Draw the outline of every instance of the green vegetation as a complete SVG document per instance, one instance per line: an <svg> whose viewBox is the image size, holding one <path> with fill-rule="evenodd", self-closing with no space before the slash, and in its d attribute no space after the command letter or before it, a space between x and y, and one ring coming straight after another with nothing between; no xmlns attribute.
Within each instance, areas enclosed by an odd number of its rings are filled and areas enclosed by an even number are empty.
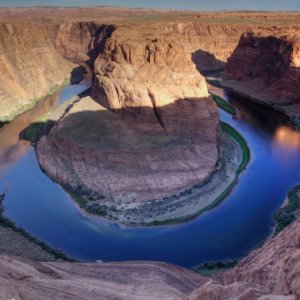
<svg viewBox="0 0 300 300"><path fill-rule="evenodd" d="M224 271L233 268L237 265L238 262L235 260L227 260L229 261L224 261L210 262L199 265L191 269L193 270L198 273L199 273L204 276L212 276L217 271L223 270Z"/></svg>
<svg viewBox="0 0 300 300"><path fill-rule="evenodd" d="M14 222L13 222L9 219L3 216L3 208L2 203L4 199L4 195L0 195L0 226L7 228L9 228L21 235L31 242L32 242L41 247L41 248L49 253L57 259L68 261L73 261L75 260L69 258L64 254L60 251L52 248L48 246L48 245L41 241L40 241L33 237L22 228L21 227L17 227Z"/></svg>
<svg viewBox="0 0 300 300"><path fill-rule="evenodd" d="M84 210L88 213L100 216L107 216L108 212L108 208L106 206L102 205L95 204L90 206L89 207L88 202L86 199L90 198L90 200L92 200L92 196L88 196L90 195L84 193L80 188L74 191L72 189L70 186L64 186L63 188L66 193L68 193L79 206L80 208ZM111 208L111 211L115 211L117 209L115 208Z"/></svg>
<svg viewBox="0 0 300 300"><path fill-rule="evenodd" d="M33 143L35 141L37 134L43 123L31 123L30 126L25 129L23 137L24 138L27 140L31 141Z"/></svg>
<svg viewBox="0 0 300 300"><path fill-rule="evenodd" d="M237 176L238 175L244 170L248 163L250 159L250 151L246 142L244 139L234 128L227 124L223 122L221 122L221 127L223 131L224 131L237 141L241 148L242 149L243 157L242 161L239 166L236 172L237 172Z"/></svg>
<svg viewBox="0 0 300 300"><path fill-rule="evenodd" d="M63 187L63 188L65 191L67 193L74 199L81 209L86 209L87 205L87 201L80 196L79 193L76 193L70 190L72 189L68 187Z"/></svg>
<svg viewBox="0 0 300 300"><path fill-rule="evenodd" d="M290 190L289 189L288 196L288 203L277 211L274 216L277 222L276 233L278 233L298 218L300 214L300 185L297 185Z"/></svg>
<svg viewBox="0 0 300 300"><path fill-rule="evenodd" d="M212 98L216 103L218 106L219 107L225 111L230 114L235 115L237 114L235 107L233 106L229 103L220 97L211 93Z"/></svg>

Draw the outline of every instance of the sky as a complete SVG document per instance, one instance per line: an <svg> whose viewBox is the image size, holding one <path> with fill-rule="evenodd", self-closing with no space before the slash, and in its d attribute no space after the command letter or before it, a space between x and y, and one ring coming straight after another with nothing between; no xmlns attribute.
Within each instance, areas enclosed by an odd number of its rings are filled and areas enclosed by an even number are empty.
<svg viewBox="0 0 300 300"><path fill-rule="evenodd" d="M179 9L202 10L295 10L300 11L300 0L0 0L0 6L10 6L8 7L17 6L77 6L100 5L108 5L130 7L148 7L166 9Z"/></svg>

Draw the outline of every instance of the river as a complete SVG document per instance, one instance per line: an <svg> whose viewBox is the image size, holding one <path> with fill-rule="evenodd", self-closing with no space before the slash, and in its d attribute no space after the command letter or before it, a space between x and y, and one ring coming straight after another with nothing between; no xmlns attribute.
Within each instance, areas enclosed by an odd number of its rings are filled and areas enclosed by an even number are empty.
<svg viewBox="0 0 300 300"><path fill-rule="evenodd" d="M28 142L19 139L19 133L32 122L59 104L85 89L86 85L76 85L63 88L61 92L38 103L36 107L0 129L0 192L5 190L4 215L12 220L35 237L53 247L59 249L69 256L81 261L97 261L151 260L166 261L190 268L203 262L240 258L246 255L268 237L272 232L274 225L273 214L284 202L288 189L300 181L300 134L290 129L286 116L228 93L220 89L214 89L213 92L225 98L238 109L238 114L235 118L220 110L221 119L237 129L247 142L251 151L251 161L240 177L238 184L219 206L188 223L164 227L138 228L126 228L97 217L82 213L76 204L60 186L49 179L40 169L34 150Z"/></svg>

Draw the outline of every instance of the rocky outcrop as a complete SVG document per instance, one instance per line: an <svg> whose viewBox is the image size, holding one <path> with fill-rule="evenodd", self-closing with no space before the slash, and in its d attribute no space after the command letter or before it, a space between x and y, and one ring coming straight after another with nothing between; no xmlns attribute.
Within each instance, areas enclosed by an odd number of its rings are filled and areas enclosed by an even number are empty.
<svg viewBox="0 0 300 300"><path fill-rule="evenodd" d="M169 36L165 34L160 34L161 31L149 32L149 28L141 29L137 31L132 27L119 27L106 42L103 52L97 58L94 65L94 71L95 81L93 87L92 94L102 105L111 109L127 109L137 107L153 107L158 108L170 104L179 99L196 98L207 98L208 94L205 79L199 75L189 57L185 54L184 49L176 37Z"/></svg>
<svg viewBox="0 0 300 300"><path fill-rule="evenodd" d="M246 299L274 299L295 300L300 298L300 283L299 279L300 265L300 221L297 221L247 257L234 269L218 275L216 279L205 278L191 271L165 263L143 262L97 263L62 263L54 262L40 263L12 257L0 256L0 299L74 299L88 299L92 298L101 299L164 299L211 300L216 299L228 300L235 299L239 300Z"/></svg>
<svg viewBox="0 0 300 300"><path fill-rule="evenodd" d="M147 31L135 31L134 28L120 27L106 41L103 51L95 61L92 94L98 103L89 98L81 99L52 130L48 136L41 139L37 146L37 153L41 166L52 178L78 194L89 203L88 211L109 216L109 210L118 210L126 221L126 210L139 210L140 206L152 200L158 200L178 194L196 185L201 185L214 169L218 158L217 144L218 118L217 107L208 95L205 79L200 75L180 44L176 39L157 32L151 34Z"/></svg>
<svg viewBox="0 0 300 300"><path fill-rule="evenodd" d="M25 299L47 300L58 299L144 299L182 299L188 294L207 280L190 271L164 263L138 262L110 263L106 264L100 263L87 264L73 263L42 263L32 262L6 257L0 257L0 299L14 299L18 300Z"/></svg>
<svg viewBox="0 0 300 300"><path fill-rule="evenodd" d="M241 38L237 48L226 64L224 85L255 100L274 107L284 112L298 125L300 117L299 102L300 104L300 37L298 33L299 28L295 28L276 30L276 28L253 33L245 33Z"/></svg>
<svg viewBox="0 0 300 300"><path fill-rule="evenodd" d="M295 295L298 299L300 296L300 236L299 232L300 224L300 220L298 220L272 239L268 241L261 247L254 251L239 264L238 267L223 275L224 284L230 284L237 281L240 281L259 284L269 289L275 294Z"/></svg>

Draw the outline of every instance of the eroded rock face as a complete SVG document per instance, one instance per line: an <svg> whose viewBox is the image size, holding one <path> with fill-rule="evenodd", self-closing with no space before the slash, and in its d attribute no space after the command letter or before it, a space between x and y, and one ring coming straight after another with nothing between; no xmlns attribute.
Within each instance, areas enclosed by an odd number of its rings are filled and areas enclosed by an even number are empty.
<svg viewBox="0 0 300 300"><path fill-rule="evenodd" d="M119 210L125 217L127 209L137 209L147 201L158 200L175 195L203 182L214 169L218 156L217 144L218 122L217 107L208 95L205 79L200 75L180 44L175 39L157 33L157 39L145 32L130 32L127 27L116 30L106 42L103 51L95 61L95 75L92 91L94 99L86 98L76 104L53 129L47 137L43 137L37 146L37 153L41 165L50 177L78 193L89 202L89 211L99 213L112 209Z"/></svg>
<svg viewBox="0 0 300 300"><path fill-rule="evenodd" d="M176 22L172 23L164 23L158 24L160 30L177 38L181 43L185 51L192 59L199 71L204 73L210 71L222 70L227 60L232 54L237 45L242 34L251 30L257 26L252 25L234 24L235 25L227 24L222 24L212 23L208 24L199 22Z"/></svg>
<svg viewBox="0 0 300 300"><path fill-rule="evenodd" d="M65 23L65 22L55 26L56 32L54 43L55 49L65 58L75 63L80 63L78 64L86 63L92 66L96 57L97 53L102 52L102 48L105 42L106 38L110 36L115 29L115 25L104 25L100 23L94 22L73 22Z"/></svg>
<svg viewBox="0 0 300 300"><path fill-rule="evenodd" d="M294 120L296 124L299 123L300 113L299 105L300 101L300 43L299 28L294 28L277 30L273 29L266 30L262 32L248 33L244 34L241 38L237 48L226 64L225 73L226 78L225 85L239 92L249 96L261 102L275 107L286 113Z"/></svg>
<svg viewBox="0 0 300 300"><path fill-rule="evenodd" d="M12 24L2 23L0 27L0 79L1 83L0 88L0 101L1 105L0 120L4 121L10 120L16 115L24 111L34 104L37 99L49 93L54 86L63 84L69 77L74 65L63 58L55 49L53 43L53 30L48 26L37 24Z"/></svg>
<svg viewBox="0 0 300 300"><path fill-rule="evenodd" d="M300 298L300 236L299 232L300 225L300 221L298 220L274 238L267 242L261 247L254 251L239 264L238 267L223 275L224 283L228 284L236 281L251 282L257 283L269 289L274 293L283 294L293 294Z"/></svg>
<svg viewBox="0 0 300 300"><path fill-rule="evenodd" d="M25 299L41 299L45 300L50 299L135 299L182 299L188 294L207 280L190 271L164 263L129 262L105 264L99 263L88 264L72 263L35 263L7 257L0 257L0 299L14 299L18 300Z"/></svg>
<svg viewBox="0 0 300 300"><path fill-rule="evenodd" d="M152 34L147 31L135 31L134 28L121 27L114 31L111 37L106 41L103 53L101 53L95 61L94 70L95 77L92 94L101 104L112 109L126 109L132 107L159 107L170 104L177 100L191 98L203 98L208 97L208 93L206 83L203 77L199 75L196 69L190 59L185 53L181 43L175 38L158 33Z"/></svg>

